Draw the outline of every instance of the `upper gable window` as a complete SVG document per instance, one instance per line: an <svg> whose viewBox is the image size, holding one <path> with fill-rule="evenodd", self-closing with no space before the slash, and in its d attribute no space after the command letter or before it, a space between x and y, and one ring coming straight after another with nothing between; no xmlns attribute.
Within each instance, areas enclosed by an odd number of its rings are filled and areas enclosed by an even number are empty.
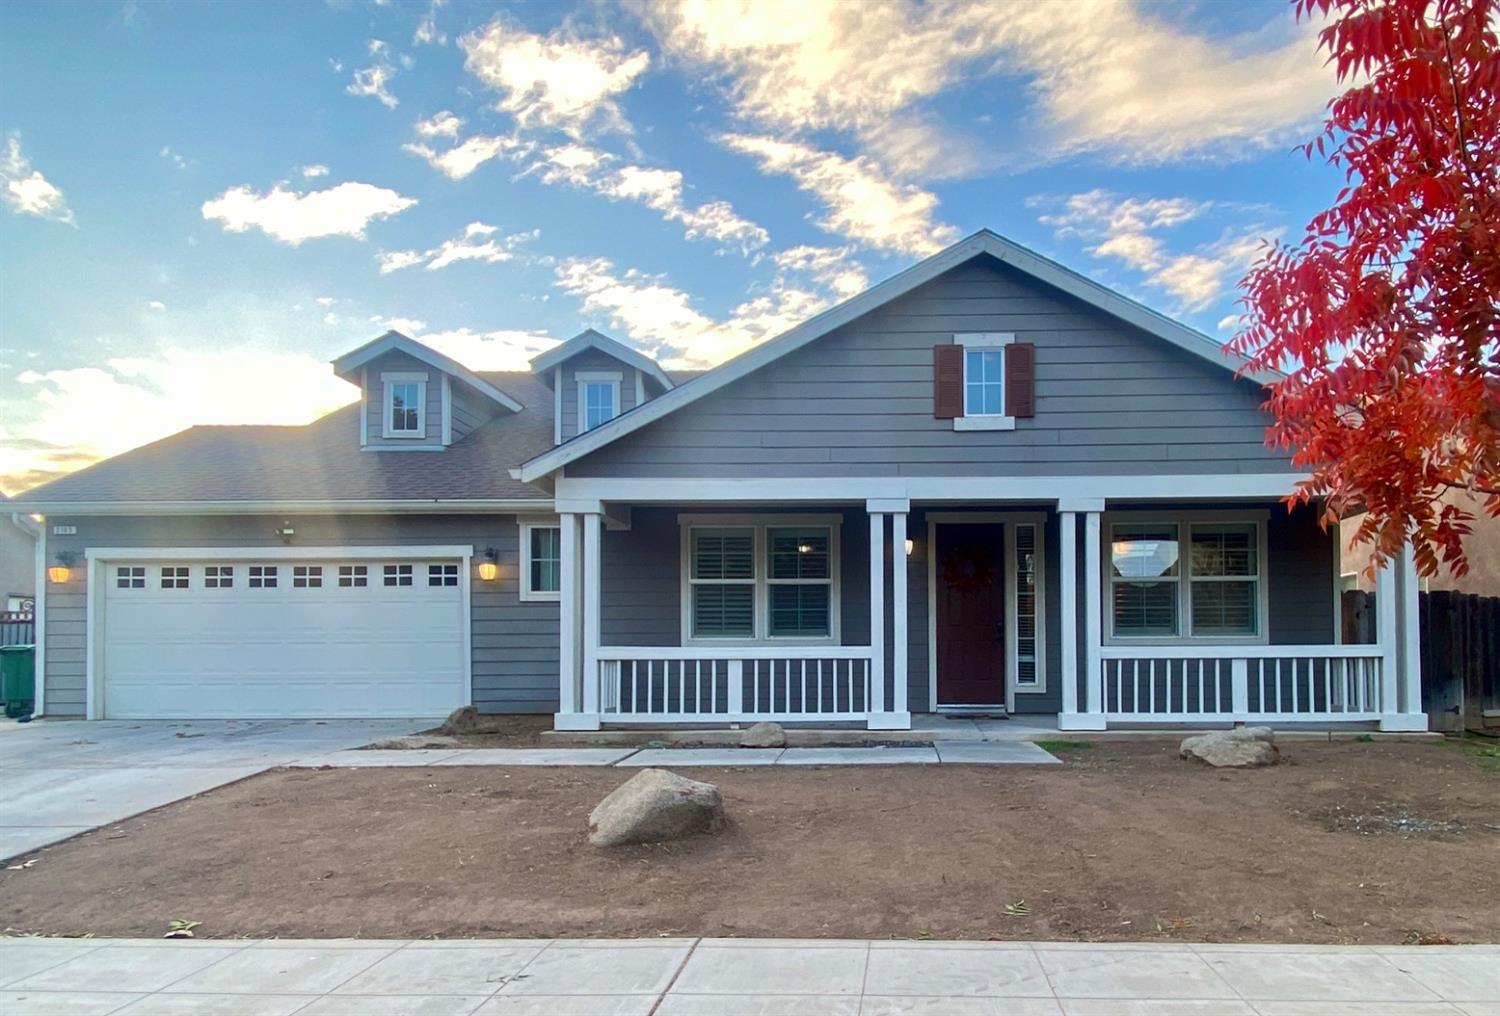
<svg viewBox="0 0 1500 1016"><path fill-rule="evenodd" d="M383 436L387 438L425 438L427 374L419 372L386 372L381 375L384 393L383 404Z"/></svg>
<svg viewBox="0 0 1500 1016"><path fill-rule="evenodd" d="M582 433L594 429L619 415L621 374L617 372L579 372L577 376L579 416L578 431Z"/></svg>
<svg viewBox="0 0 1500 1016"><path fill-rule="evenodd" d="M954 335L952 343L934 347L934 416L939 419L952 419L955 431L1012 430L1017 418L1034 416L1034 346L1029 343L1017 343L1012 333L969 333Z"/></svg>

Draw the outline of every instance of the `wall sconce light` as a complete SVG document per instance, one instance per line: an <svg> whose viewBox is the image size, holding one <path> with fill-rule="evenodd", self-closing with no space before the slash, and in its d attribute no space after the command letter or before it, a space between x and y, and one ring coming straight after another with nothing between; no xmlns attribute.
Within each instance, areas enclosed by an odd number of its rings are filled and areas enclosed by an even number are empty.
<svg viewBox="0 0 1500 1016"><path fill-rule="evenodd" d="M481 580L486 581L494 581L498 575L498 552L496 548L491 547L486 549L484 553L485 559L478 565L478 573Z"/></svg>
<svg viewBox="0 0 1500 1016"><path fill-rule="evenodd" d="M280 527L274 530L275 535L286 544L290 544L295 534L295 529L289 520L283 522Z"/></svg>
<svg viewBox="0 0 1500 1016"><path fill-rule="evenodd" d="M47 569L47 574L49 581L55 584L65 583L69 580L71 567L77 557L73 553L64 551L56 554L55 559L56 563Z"/></svg>
<svg viewBox="0 0 1500 1016"><path fill-rule="evenodd" d="M914 549L914 540L911 538L905 538L905 553L908 557L912 556Z"/></svg>

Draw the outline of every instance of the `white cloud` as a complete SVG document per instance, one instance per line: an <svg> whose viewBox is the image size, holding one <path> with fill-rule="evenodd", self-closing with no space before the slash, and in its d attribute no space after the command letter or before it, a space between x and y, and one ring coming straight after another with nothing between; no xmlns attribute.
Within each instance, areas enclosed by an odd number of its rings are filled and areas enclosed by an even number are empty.
<svg viewBox="0 0 1500 1016"><path fill-rule="evenodd" d="M159 300L150 300L147 305L150 310L158 312L165 311L166 307L165 303Z"/></svg>
<svg viewBox="0 0 1500 1016"><path fill-rule="evenodd" d="M11 133L8 138L5 153L0 159L0 178L4 183L4 198L6 206L15 214L24 214L76 226L74 215L62 191L35 169L23 152L19 133Z"/></svg>
<svg viewBox="0 0 1500 1016"><path fill-rule="evenodd" d="M328 166L320 164L310 164L299 167L298 171L303 177L308 179L319 178L327 176L330 171Z"/></svg>
<svg viewBox="0 0 1500 1016"><path fill-rule="evenodd" d="M741 134L725 134L720 140L732 149L757 159L763 172L789 175L799 188L820 200L826 212L816 222L821 228L874 248L915 255L928 255L958 238L957 230L936 220L938 201L934 194L914 185L902 183L890 177L875 161L867 157L847 158L839 154L821 151L799 142Z"/></svg>
<svg viewBox="0 0 1500 1016"><path fill-rule="evenodd" d="M1179 310L1194 312L1204 310L1216 302L1236 279L1237 273L1248 267L1260 253L1261 238L1268 232L1257 226L1240 225L1223 231L1218 239L1184 252L1172 250L1160 234L1220 210L1213 202L1184 198L1123 198L1101 188L1062 199L1034 198L1027 201L1031 207L1057 206L1057 210L1038 215L1041 222L1053 227L1058 236L1082 239L1092 256L1117 260L1143 275L1146 284L1172 295ZM1228 211L1242 211L1241 206L1229 206Z"/></svg>
<svg viewBox="0 0 1500 1016"><path fill-rule="evenodd" d="M419 135L430 138L439 137L456 138L464 120L446 109L416 122L414 128Z"/></svg>
<svg viewBox="0 0 1500 1016"><path fill-rule="evenodd" d="M397 331L412 337L421 333L426 327L426 322L420 319L404 317L387 317L377 314L369 317L369 322L383 329Z"/></svg>
<svg viewBox="0 0 1500 1016"><path fill-rule="evenodd" d="M595 129L629 132L629 127L617 100L649 66L650 58L644 50L630 51L618 37L587 40L561 28L543 37L497 19L459 40L466 54L466 68L501 95L495 107L514 116L520 127L561 130L577 138Z"/></svg>
<svg viewBox="0 0 1500 1016"><path fill-rule="evenodd" d="M356 70L346 90L351 95L375 98L389 109L397 108L398 100L388 91L387 84L398 72L389 60L390 53L389 46L381 40L371 40L368 47L371 56L376 58L376 62L368 67Z"/></svg>
<svg viewBox="0 0 1500 1016"><path fill-rule="evenodd" d="M338 302L337 298L326 296L315 297L315 302L326 308L331 306Z"/></svg>
<svg viewBox="0 0 1500 1016"><path fill-rule="evenodd" d="M430 0L427 10L414 32L412 43L419 45L427 44L446 45L448 38L437 26L436 19L437 13L445 4L447 0Z"/></svg>
<svg viewBox="0 0 1500 1016"><path fill-rule="evenodd" d="M557 344L557 340L541 333L519 330L500 330L481 332L466 328L434 332L418 333L422 342L475 370L484 371L528 371L531 358Z"/></svg>
<svg viewBox="0 0 1500 1016"><path fill-rule="evenodd" d="M1216 326L1217 330L1222 331L1231 331L1237 329L1240 323L1240 316L1231 314L1224 317L1219 320Z"/></svg>
<svg viewBox="0 0 1500 1016"><path fill-rule="evenodd" d="M371 221L395 215L417 203L416 199L404 196L393 190L359 182L345 182L326 190L301 193L288 190L279 184L262 195L245 186L233 187L202 205L204 219L221 221L228 232L242 232L256 227L278 241L296 246L309 239L330 236L348 236L362 239Z"/></svg>
<svg viewBox="0 0 1500 1016"><path fill-rule="evenodd" d="M498 227L480 222L473 222L466 226L462 234L424 252L410 251L381 252L378 256L381 274L385 274L424 263L427 271L439 270L458 262L471 260L489 263L509 261L515 258L520 247L540 236L540 230L533 230L496 238Z"/></svg>
<svg viewBox="0 0 1500 1016"><path fill-rule="evenodd" d="M146 356L112 358L101 366L24 372L17 377L34 411L28 420L0 426L0 478L13 489L33 484L197 424L301 424L353 400L357 392L333 376L324 358L245 347L221 350L168 346ZM276 391L276 399L264 398L265 391Z"/></svg>
<svg viewBox="0 0 1500 1016"><path fill-rule="evenodd" d="M528 144L512 137L475 135L454 147L441 151L422 143L410 143L403 146L404 150L422 157L434 168L455 180L467 177L488 161L529 149Z"/></svg>
<svg viewBox="0 0 1500 1016"><path fill-rule="evenodd" d="M192 160L190 160L169 146L164 145L159 152L160 156L172 162L178 169L185 170L189 168L192 164Z"/></svg>
<svg viewBox="0 0 1500 1016"><path fill-rule="evenodd" d="M1262 31L1213 40L1161 17L1161 9L1125 0L1090 3L1037 3L1032 0L897 0L855 5L833 0L670 0L641 8L668 55L720 74L737 116L770 129L778 136L829 129L853 133L897 172L939 175L952 171L949 143L931 144L955 133L932 119L930 102L957 84L1015 75L1028 82L1042 132L1029 147L1048 158L1061 151L1094 150L1131 162L1169 161L1194 153L1222 154L1274 145L1317 118L1336 87L1332 71L1316 54L1316 23L1299 26L1286 14ZM972 168L982 158L965 151L960 160Z"/></svg>
<svg viewBox="0 0 1500 1016"><path fill-rule="evenodd" d="M669 367L698 368L715 365L806 320L864 284L864 270L850 260L846 249L803 247L786 250L772 259L778 272L764 289L733 308L727 317L718 321L694 307L690 296L659 278L633 269L621 270L606 258L568 258L559 263L554 272L557 286L580 300L585 313L601 315Z"/></svg>

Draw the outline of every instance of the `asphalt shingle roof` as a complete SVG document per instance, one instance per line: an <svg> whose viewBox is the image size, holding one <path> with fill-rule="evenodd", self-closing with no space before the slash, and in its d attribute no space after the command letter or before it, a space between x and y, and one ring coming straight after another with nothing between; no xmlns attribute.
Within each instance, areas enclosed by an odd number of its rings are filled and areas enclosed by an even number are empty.
<svg viewBox="0 0 1500 1016"><path fill-rule="evenodd" d="M522 413L502 413L441 452L364 453L359 446L359 403L341 408L305 426L198 426L95 464L19 495L15 503L164 502L201 501L286 501L500 499L547 499L548 493L510 477L509 470L553 445L553 393L541 380L528 372L493 372L480 375L525 405Z"/></svg>

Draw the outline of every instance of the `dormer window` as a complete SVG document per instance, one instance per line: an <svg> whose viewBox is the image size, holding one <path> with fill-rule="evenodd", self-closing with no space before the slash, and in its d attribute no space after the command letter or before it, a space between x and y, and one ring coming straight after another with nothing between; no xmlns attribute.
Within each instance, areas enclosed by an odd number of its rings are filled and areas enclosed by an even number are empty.
<svg viewBox="0 0 1500 1016"><path fill-rule="evenodd" d="M619 415L621 374L617 372L579 372L576 376L578 386L579 434L591 430Z"/></svg>
<svg viewBox="0 0 1500 1016"><path fill-rule="evenodd" d="M384 425L383 436L387 438L425 438L427 374L418 372L386 372L381 375L384 393Z"/></svg>

